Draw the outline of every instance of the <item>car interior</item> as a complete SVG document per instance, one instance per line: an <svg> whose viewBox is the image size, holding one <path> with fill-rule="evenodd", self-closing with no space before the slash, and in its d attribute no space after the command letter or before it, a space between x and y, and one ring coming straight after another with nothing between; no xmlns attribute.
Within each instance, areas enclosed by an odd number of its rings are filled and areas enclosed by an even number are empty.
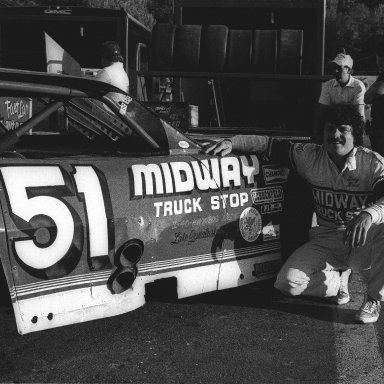
<svg viewBox="0 0 384 384"><path fill-rule="evenodd" d="M74 98L66 100L44 97L24 98L18 98L13 113L22 112L18 109L23 102L25 115L22 123L11 121L0 121L0 143L6 141L8 136L17 136L16 142L11 142L2 152L1 157L42 158L80 156L99 156L160 155L170 154L170 142L164 127L164 123L151 111L132 99L128 104L114 98L120 114L124 114L125 119L120 116L101 100L89 98ZM11 103L16 97L9 97ZM139 133L144 130L144 134Z"/></svg>

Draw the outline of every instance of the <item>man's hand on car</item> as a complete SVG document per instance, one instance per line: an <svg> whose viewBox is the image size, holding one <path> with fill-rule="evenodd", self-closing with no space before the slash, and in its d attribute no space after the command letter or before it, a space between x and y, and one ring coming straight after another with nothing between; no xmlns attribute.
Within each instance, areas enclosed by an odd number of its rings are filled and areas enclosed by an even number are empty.
<svg viewBox="0 0 384 384"><path fill-rule="evenodd" d="M356 215L348 224L346 229L344 241L345 245L349 245L352 248L356 248L364 246L366 241L368 232L372 224L372 216L368 213L363 211Z"/></svg>
<svg viewBox="0 0 384 384"><path fill-rule="evenodd" d="M232 152L232 143L229 139L225 139L221 141L212 145L207 146L204 150L206 154L217 155L224 156Z"/></svg>

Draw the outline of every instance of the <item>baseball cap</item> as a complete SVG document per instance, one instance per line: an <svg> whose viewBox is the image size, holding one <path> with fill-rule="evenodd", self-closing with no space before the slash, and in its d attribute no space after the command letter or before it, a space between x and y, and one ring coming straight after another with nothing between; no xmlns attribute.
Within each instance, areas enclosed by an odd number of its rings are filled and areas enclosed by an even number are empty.
<svg viewBox="0 0 384 384"><path fill-rule="evenodd" d="M353 60L350 55L342 53L340 53L331 61L330 62L330 63L334 63L340 66L345 66L350 68L351 70L353 66Z"/></svg>

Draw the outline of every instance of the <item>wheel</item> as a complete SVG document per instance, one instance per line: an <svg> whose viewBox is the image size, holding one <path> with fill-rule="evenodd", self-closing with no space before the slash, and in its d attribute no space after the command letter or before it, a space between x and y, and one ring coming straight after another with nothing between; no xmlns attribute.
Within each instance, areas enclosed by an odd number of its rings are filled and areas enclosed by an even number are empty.
<svg viewBox="0 0 384 384"><path fill-rule="evenodd" d="M277 30L254 30L252 50L252 67L253 71L260 73L274 73L276 69L277 51Z"/></svg>
<svg viewBox="0 0 384 384"><path fill-rule="evenodd" d="M218 72L223 71L226 62L227 48L227 44L229 29L226 25L207 25L202 28L201 38L200 67L202 71L214 72Z"/></svg>
<svg viewBox="0 0 384 384"><path fill-rule="evenodd" d="M250 69L252 42L252 30L235 30L233 29L229 31L228 54L228 70L232 72L248 72Z"/></svg>
<svg viewBox="0 0 384 384"><path fill-rule="evenodd" d="M174 46L174 69L184 71L195 71L199 68L200 52L200 45L202 25L179 25L176 29L175 35Z"/></svg>
<svg viewBox="0 0 384 384"><path fill-rule="evenodd" d="M303 30L294 30L282 29L279 34L278 55L278 72L281 73L297 74L301 74L301 65L303 46Z"/></svg>
<svg viewBox="0 0 384 384"><path fill-rule="evenodd" d="M158 23L153 27L150 54L150 70L171 70L173 63L173 53L175 33L176 26L172 24L168 23Z"/></svg>

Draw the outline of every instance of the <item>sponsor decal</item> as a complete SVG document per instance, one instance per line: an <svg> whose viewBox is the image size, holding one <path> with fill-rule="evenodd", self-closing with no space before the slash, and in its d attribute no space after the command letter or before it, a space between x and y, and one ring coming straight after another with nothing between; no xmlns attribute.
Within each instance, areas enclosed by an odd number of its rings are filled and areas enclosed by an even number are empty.
<svg viewBox="0 0 384 384"><path fill-rule="evenodd" d="M202 212L201 201L201 197L197 198L193 198L165 201L155 202L154 205L156 212L156 217L164 216L169 216L176 215L193 213L198 212Z"/></svg>
<svg viewBox="0 0 384 384"><path fill-rule="evenodd" d="M264 214L269 214L282 212L282 203L280 202L276 203L275 203L263 205L261 207L261 213Z"/></svg>
<svg viewBox="0 0 384 384"><path fill-rule="evenodd" d="M133 99L130 96L126 95L122 101L118 103L120 104L120 108L119 112L121 115L125 115L127 110L127 106L131 103Z"/></svg>
<svg viewBox="0 0 384 384"><path fill-rule="evenodd" d="M251 197L254 204L264 204L271 203L280 202L284 200L284 195L283 188L280 186L272 188L266 188L252 189L251 192Z"/></svg>
<svg viewBox="0 0 384 384"><path fill-rule="evenodd" d="M189 148L189 143L185 141L178 141L180 142L178 144L180 148L185 149Z"/></svg>
<svg viewBox="0 0 384 384"><path fill-rule="evenodd" d="M358 187L360 184L360 180L357 178L352 176L348 176L347 180L348 186L349 187Z"/></svg>
<svg viewBox="0 0 384 384"><path fill-rule="evenodd" d="M254 185L256 181L256 177L260 172L259 162L256 156L227 157L192 161L188 162L179 161L175 162L155 164L136 164L131 166L130 173L130 183L133 187L132 198L156 196L162 196L166 194L184 194L192 191L196 189L200 191L207 191L232 188L241 186L244 179L246 186Z"/></svg>
<svg viewBox="0 0 384 384"><path fill-rule="evenodd" d="M267 165L269 166L262 166L263 170L264 178L266 184L278 183L282 183L287 181L288 176L289 172L289 169L285 168L277 168L274 166Z"/></svg>
<svg viewBox="0 0 384 384"><path fill-rule="evenodd" d="M0 120L6 128L7 130L11 130L15 129L21 125L26 121L32 117L32 99L26 98L0 97Z"/></svg>
<svg viewBox="0 0 384 384"><path fill-rule="evenodd" d="M271 222L270 222L265 226L264 226L262 231L263 235L263 240L267 241L279 239L280 237L280 227L279 225L275 225Z"/></svg>
<svg viewBox="0 0 384 384"><path fill-rule="evenodd" d="M366 192L357 193L342 191L337 191L313 187L312 190L315 206L315 210L319 217L325 220L337 223L343 223L350 220L356 212L367 207L374 199L373 195Z"/></svg>
<svg viewBox="0 0 384 384"><path fill-rule="evenodd" d="M224 209L228 207L234 208L235 207L244 206L248 201L249 200L248 193L244 192L239 193L225 194L211 196L211 209L213 210L217 210L221 208Z"/></svg>
<svg viewBox="0 0 384 384"><path fill-rule="evenodd" d="M241 215L239 220L239 224L240 232L243 238L248 242L252 242L256 240L259 236L262 230L262 221L260 213L256 209L252 207L247 207L249 208L244 209Z"/></svg>
<svg viewBox="0 0 384 384"><path fill-rule="evenodd" d="M155 217L161 217L185 214L198 212L202 212L204 207L201 196L197 198L190 198L164 201L160 201L153 203L155 210ZM210 209L213 210L241 207L247 204L249 200L248 193L244 192L239 193L223 194L210 196Z"/></svg>
<svg viewBox="0 0 384 384"><path fill-rule="evenodd" d="M254 271L251 273L256 277L260 277L276 273L278 272L281 266L281 260L272 260L274 261L269 261L267 262L254 264Z"/></svg>

